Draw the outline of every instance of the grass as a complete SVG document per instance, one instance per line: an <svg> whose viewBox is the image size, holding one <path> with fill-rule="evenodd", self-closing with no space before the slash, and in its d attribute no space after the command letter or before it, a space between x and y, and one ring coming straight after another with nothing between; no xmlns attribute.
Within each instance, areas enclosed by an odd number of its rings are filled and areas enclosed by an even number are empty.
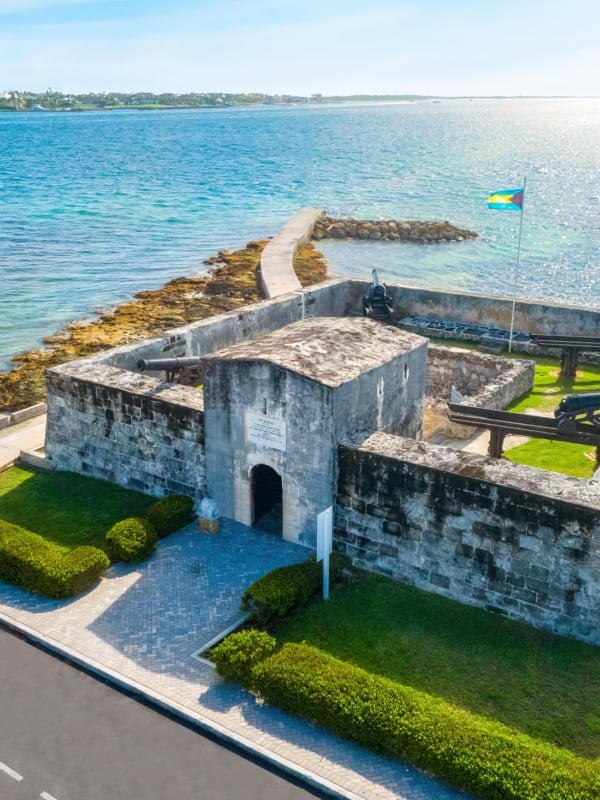
<svg viewBox="0 0 600 800"><path fill-rule="evenodd" d="M533 389L510 404L507 410L521 413L533 410L546 413L554 412L561 398L567 394L582 392L600 392L600 367L586 365L578 368L576 380L566 380L559 377L560 366L557 361L545 358L536 360L535 376ZM595 449L588 446L542 439L532 439L526 443L513 448L506 449L502 455L513 462L581 478L591 478L595 469Z"/></svg>
<svg viewBox="0 0 600 800"><path fill-rule="evenodd" d="M333 589L328 602L317 601L287 619L275 633L279 641L305 641L338 658L445 700L474 714L496 720L516 730L589 759L600 757L600 649L572 640L555 636L476 608L407 586L378 575L359 573L355 578Z"/></svg>
<svg viewBox="0 0 600 800"><path fill-rule="evenodd" d="M600 392L600 367L588 365L578 367L576 380L567 380L559 377L560 365L556 360L537 358L536 363L534 383L533 389L509 405L508 410L516 412L523 412L530 409L546 412L553 412L562 397L567 394L583 392Z"/></svg>
<svg viewBox="0 0 600 800"><path fill-rule="evenodd" d="M533 388L509 405L506 410L522 413L534 410L539 412L550 413L556 409L561 398L567 394L582 392L600 392L600 366L579 365L576 380L567 380L559 377L560 367L558 360L547 357L535 357L536 364ZM581 478L591 478L595 469L595 449L587 446L542 439L532 439L526 444L504 450L503 456L512 462ZM431 342L466 349L476 349L479 344L455 339L439 339L431 338ZM531 359L529 355L518 352L501 354L504 358Z"/></svg>
<svg viewBox="0 0 600 800"><path fill-rule="evenodd" d="M530 439L529 441L521 445L505 450L503 456L515 463L532 466L546 470L580 478L591 478L596 468L595 455L595 450L588 445L580 445L557 441L542 439Z"/></svg>
<svg viewBox="0 0 600 800"><path fill-rule="evenodd" d="M128 517L145 515L147 508L155 499L106 482L65 472L46 472L27 467L14 467L0 474L0 518L29 530L60 546L66 553L80 545L92 545L104 549L104 535L115 522Z"/></svg>

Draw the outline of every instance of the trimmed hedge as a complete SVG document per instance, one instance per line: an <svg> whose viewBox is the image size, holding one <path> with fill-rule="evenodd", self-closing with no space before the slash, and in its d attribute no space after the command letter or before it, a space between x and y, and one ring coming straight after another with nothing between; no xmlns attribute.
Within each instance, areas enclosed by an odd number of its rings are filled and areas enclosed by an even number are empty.
<svg viewBox="0 0 600 800"><path fill-rule="evenodd" d="M267 624L270 620L282 618L294 608L306 604L322 587L322 564L316 562L315 556L311 555L306 561L274 569L250 585L241 598L241 608L251 612L251 618L262 625ZM340 577L344 562L344 557L337 553L332 553L330 557L330 579L332 583Z"/></svg>
<svg viewBox="0 0 600 800"><path fill-rule="evenodd" d="M172 495L163 498L151 504L147 512L147 517L153 526L159 538L162 538L178 530L186 525L193 520L194 516L193 512L194 502L191 498L185 495Z"/></svg>
<svg viewBox="0 0 600 800"><path fill-rule="evenodd" d="M504 726L453 707L438 699L372 674L334 658L306 644L287 643L276 653L255 666L245 685L269 702L290 713L306 717L375 751L399 756L486 800L589 800L600 797L600 772L597 765L513 731Z"/></svg>
<svg viewBox="0 0 600 800"><path fill-rule="evenodd" d="M252 668L273 653L277 646L275 638L265 632L254 629L247 629L230 635L211 650L210 657L214 661L217 674L226 680L240 683L246 685L250 680Z"/></svg>
<svg viewBox="0 0 600 800"><path fill-rule="evenodd" d="M109 559L101 549L89 546L81 546L65 554L55 545L48 542L40 536L10 523L0 520L0 580L16 585L51 598L64 599L78 594L91 586L109 566Z"/></svg>
<svg viewBox="0 0 600 800"><path fill-rule="evenodd" d="M118 522L106 533L106 543L109 554L112 560L118 560L128 562L138 562L144 560L154 552L158 538L156 531L148 519L137 517L133 517Z"/></svg>

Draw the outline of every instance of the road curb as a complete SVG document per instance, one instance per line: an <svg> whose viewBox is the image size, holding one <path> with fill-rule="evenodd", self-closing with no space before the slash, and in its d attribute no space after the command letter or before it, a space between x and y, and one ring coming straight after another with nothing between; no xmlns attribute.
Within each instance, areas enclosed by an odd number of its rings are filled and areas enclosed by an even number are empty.
<svg viewBox="0 0 600 800"><path fill-rule="evenodd" d="M15 633L49 653L99 678L130 696L154 708L171 716L225 744L231 748L251 757L255 760L293 778L297 782L337 800L365 800L362 796L346 789L308 770L241 735L198 713L193 712L178 703L155 691L107 667L40 633L31 627L0 611L0 627L10 632Z"/></svg>

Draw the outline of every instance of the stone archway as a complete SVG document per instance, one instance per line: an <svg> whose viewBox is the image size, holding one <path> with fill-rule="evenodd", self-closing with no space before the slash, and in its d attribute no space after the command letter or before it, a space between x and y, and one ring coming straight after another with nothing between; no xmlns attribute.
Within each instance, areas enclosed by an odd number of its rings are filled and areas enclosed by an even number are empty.
<svg viewBox="0 0 600 800"><path fill-rule="evenodd" d="M262 530L282 536L283 531L282 478L273 468L263 464L258 464L251 469L251 508L252 525Z"/></svg>

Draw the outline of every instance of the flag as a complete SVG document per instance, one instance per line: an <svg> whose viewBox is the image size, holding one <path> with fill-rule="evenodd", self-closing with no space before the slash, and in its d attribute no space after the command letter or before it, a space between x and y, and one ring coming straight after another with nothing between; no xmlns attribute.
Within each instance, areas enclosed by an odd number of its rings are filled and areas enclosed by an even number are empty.
<svg viewBox="0 0 600 800"><path fill-rule="evenodd" d="M496 210L516 210L523 211L524 188L519 189L512 189L502 190L494 193L487 198L488 208Z"/></svg>

